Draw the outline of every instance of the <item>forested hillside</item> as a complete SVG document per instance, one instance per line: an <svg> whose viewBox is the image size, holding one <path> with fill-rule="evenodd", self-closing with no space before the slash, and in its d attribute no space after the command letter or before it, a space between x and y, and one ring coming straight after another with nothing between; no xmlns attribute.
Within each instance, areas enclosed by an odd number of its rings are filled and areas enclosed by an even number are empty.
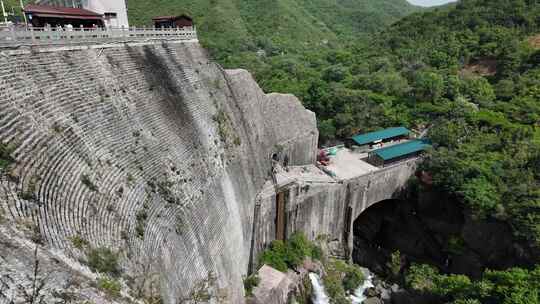
<svg viewBox="0 0 540 304"><path fill-rule="evenodd" d="M405 0L382 0L377 1L367 0L265 0L261 1L249 0L225 0L221 1L211 0L161 0L155 1L127 0L130 21L131 25L151 25L151 18L158 15L171 15L187 13L194 17L202 44L211 51L213 56L226 66L248 68L252 71L262 69L271 63L276 56L290 58L308 51L320 52L320 50L338 48L364 35L378 31L419 8L411 5Z"/></svg>
<svg viewBox="0 0 540 304"><path fill-rule="evenodd" d="M378 47L387 51L384 56L372 56L369 61L386 59L388 66L357 77L373 78L368 75L384 74L384 79L395 79L394 85L386 80L386 87L375 87L366 80L360 88L395 98L394 105L403 109L388 119L411 126L432 125L430 136L438 146L425 168L433 174L435 184L450 193L458 195L472 210L474 217L479 219L491 217L510 222L517 235L536 247L540 245L540 66L540 52L534 40L539 30L540 5L535 1L508 1L464 0L454 9L439 11L412 16L394 25L380 37Z"/></svg>
<svg viewBox="0 0 540 304"><path fill-rule="evenodd" d="M351 48L331 54L335 60L334 64L321 70L322 81L315 78L303 97L307 105L318 113L322 135L326 139L343 138L357 131L392 125L404 125L414 128L430 128L429 136L436 145L422 168L432 176L433 187L451 197L466 210L466 215L475 221L506 223L512 230L530 270L487 271L481 280L475 281L463 275L442 275L428 266L414 266L407 277L408 286L420 291L437 295L449 303L539 303L540 268L532 266L540 261L540 3L530 0L463 0L457 5L410 16L394 24L367 44L358 44ZM456 238L457 245L464 241Z"/></svg>

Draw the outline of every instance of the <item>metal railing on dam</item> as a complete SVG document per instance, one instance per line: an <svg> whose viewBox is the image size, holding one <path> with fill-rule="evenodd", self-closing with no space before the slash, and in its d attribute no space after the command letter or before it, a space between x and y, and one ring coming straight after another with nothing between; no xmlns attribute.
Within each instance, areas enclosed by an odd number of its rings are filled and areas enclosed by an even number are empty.
<svg viewBox="0 0 540 304"><path fill-rule="evenodd" d="M181 28L137 28L133 27L127 28L74 28L50 27L42 28L30 27L26 28L10 27L0 28L0 47L35 45L65 45L87 43L127 42L132 41L165 40L183 40L188 41L193 40L197 40L197 33L195 27Z"/></svg>

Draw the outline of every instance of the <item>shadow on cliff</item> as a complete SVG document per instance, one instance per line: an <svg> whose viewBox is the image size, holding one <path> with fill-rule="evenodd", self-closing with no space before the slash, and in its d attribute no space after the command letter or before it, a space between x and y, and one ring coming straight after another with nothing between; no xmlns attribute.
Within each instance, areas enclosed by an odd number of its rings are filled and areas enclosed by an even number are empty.
<svg viewBox="0 0 540 304"><path fill-rule="evenodd" d="M193 115L188 105L189 97L186 93L186 87L192 86L181 78L176 76L185 74L184 69L172 59L168 62L164 57L159 55L157 49L149 44L142 47L143 53L139 52L140 47L126 47L131 58L137 63L138 67L143 73L145 80L148 85L148 90L154 91L157 96L155 100L150 100L146 102L158 102L162 107L162 111L170 120L170 122L178 126L183 134L188 133L190 141L197 141L196 126ZM110 63L114 66L114 61Z"/></svg>

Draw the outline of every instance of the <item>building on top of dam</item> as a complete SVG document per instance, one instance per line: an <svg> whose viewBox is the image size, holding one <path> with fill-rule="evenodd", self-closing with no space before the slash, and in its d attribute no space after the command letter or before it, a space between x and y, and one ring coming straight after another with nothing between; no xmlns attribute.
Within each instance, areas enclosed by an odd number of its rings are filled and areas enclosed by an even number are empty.
<svg viewBox="0 0 540 304"><path fill-rule="evenodd" d="M363 212L374 204L400 196L410 177L414 175L420 155L411 155L386 166L377 166L368 162L369 152L361 152L342 147L334 147L332 153L328 153L328 161L325 166L320 163L285 167L277 165L274 171L276 176L267 182L258 196L256 208L253 258L275 239L284 240L294 233L300 231L306 234L307 238L314 239L324 235L330 242L332 254L346 258L352 253L353 238L352 234L354 221Z"/></svg>
<svg viewBox="0 0 540 304"><path fill-rule="evenodd" d="M183 15L175 16L161 16L155 17L151 20L154 22L154 26L157 28L187 28L185 27L191 28L194 26L194 22L192 17L188 16L189 15L181 14Z"/></svg>
<svg viewBox="0 0 540 304"><path fill-rule="evenodd" d="M57 6L71 8L80 8L92 11L103 16L104 20L104 25L107 27L129 27L128 17L126 4L124 0L42 0L35 2L40 5Z"/></svg>
<svg viewBox="0 0 540 304"><path fill-rule="evenodd" d="M396 144L383 148L375 150L369 153L368 160L371 164L382 167L404 160L409 158L418 156L426 150L431 146L430 142L426 140L411 140L403 143Z"/></svg>
<svg viewBox="0 0 540 304"><path fill-rule="evenodd" d="M103 27L104 25L103 15L81 8L39 5L28 5L24 8L24 12L28 21L28 24L35 28L58 27L64 27L68 25L77 28L84 27L82 28Z"/></svg>

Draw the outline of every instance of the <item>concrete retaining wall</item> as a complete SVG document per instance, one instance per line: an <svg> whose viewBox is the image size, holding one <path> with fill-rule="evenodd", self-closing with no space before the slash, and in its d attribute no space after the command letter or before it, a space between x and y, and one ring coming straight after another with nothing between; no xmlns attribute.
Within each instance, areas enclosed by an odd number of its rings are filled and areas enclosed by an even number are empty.
<svg viewBox="0 0 540 304"><path fill-rule="evenodd" d="M295 181L288 185L280 188L278 192L287 192L286 223L287 236L297 232L304 232L308 238L313 240L319 237L325 237L334 255L348 257L352 252L353 241L352 228L353 222L361 213L374 204L398 196L416 170L418 159L412 159L407 161L345 181L323 182ZM275 237L276 199L274 190L270 187L261 200L260 215L254 251L259 252L267 246Z"/></svg>

